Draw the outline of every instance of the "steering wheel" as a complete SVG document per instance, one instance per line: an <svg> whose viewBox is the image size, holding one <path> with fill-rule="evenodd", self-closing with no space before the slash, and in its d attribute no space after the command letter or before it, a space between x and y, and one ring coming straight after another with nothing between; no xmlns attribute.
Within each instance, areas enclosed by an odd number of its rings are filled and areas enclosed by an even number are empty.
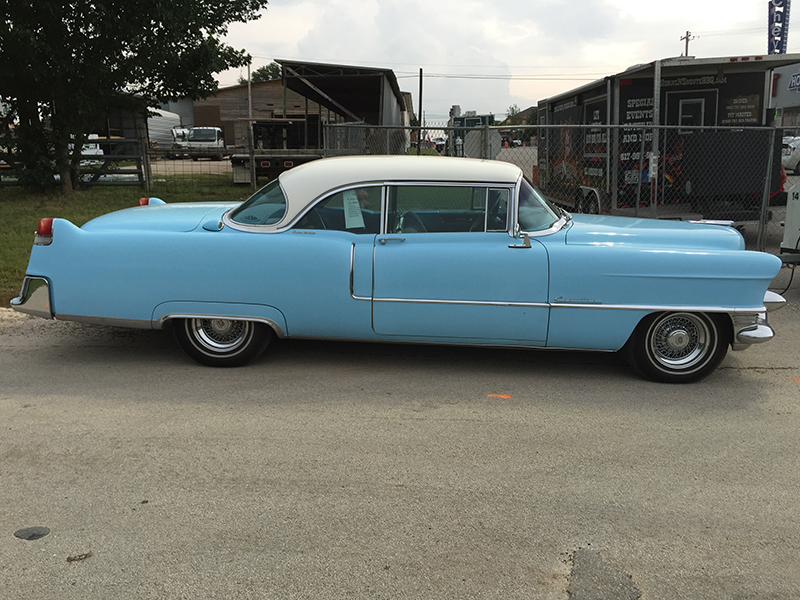
<svg viewBox="0 0 800 600"><path fill-rule="evenodd" d="M485 215L481 212L475 219L471 225L469 231L472 232L483 232L485 228L486 223L485 219Z"/></svg>
<svg viewBox="0 0 800 600"><path fill-rule="evenodd" d="M502 219L498 217L500 207L503 199L503 194L496 192L490 199L487 211L487 216L486 220L487 230L495 230L499 228L504 224Z"/></svg>

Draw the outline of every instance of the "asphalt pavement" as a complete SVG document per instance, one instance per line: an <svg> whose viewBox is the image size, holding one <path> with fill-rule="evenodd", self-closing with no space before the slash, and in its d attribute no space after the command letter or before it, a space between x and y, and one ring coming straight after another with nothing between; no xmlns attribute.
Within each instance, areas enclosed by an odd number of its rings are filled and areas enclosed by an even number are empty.
<svg viewBox="0 0 800 600"><path fill-rule="evenodd" d="M790 305L770 316L778 337L767 344L729 355L717 372L697 384L675 386L642 381L614 354L293 341L277 342L251 366L225 370L200 367L186 358L168 332L130 331L34 319L0 309L0 599L278 598L729 599L800 598L800 444L800 273L785 295ZM774 282L778 292L790 282L785 268Z"/></svg>

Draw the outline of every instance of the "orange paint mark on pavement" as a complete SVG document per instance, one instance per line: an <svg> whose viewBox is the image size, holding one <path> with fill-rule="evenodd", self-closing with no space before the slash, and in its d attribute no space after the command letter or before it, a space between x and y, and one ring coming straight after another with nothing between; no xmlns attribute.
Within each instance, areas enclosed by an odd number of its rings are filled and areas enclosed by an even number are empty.
<svg viewBox="0 0 800 600"><path fill-rule="evenodd" d="M509 395L499 394L487 394L487 397L494 397L504 399L510 399L513 397Z"/></svg>

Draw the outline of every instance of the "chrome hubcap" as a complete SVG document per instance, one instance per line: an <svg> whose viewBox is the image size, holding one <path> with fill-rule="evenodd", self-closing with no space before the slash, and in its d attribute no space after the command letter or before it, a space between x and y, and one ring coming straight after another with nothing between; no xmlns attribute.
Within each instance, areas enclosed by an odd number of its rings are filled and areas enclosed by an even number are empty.
<svg viewBox="0 0 800 600"><path fill-rule="evenodd" d="M194 339L205 348L216 353L222 352L227 353L235 350L245 342L251 329L251 324L246 321L240 321L225 319L193 319L190 326Z"/></svg>
<svg viewBox="0 0 800 600"><path fill-rule="evenodd" d="M685 370L703 362L709 353L713 339L709 326L704 319L690 313L675 313L663 317L652 324L649 347L651 353L655 361L666 368Z"/></svg>
<svg viewBox="0 0 800 600"><path fill-rule="evenodd" d="M668 334L666 338L666 342L670 349L675 352L679 352L686 348L691 342L691 338L688 332L681 330L677 330Z"/></svg>

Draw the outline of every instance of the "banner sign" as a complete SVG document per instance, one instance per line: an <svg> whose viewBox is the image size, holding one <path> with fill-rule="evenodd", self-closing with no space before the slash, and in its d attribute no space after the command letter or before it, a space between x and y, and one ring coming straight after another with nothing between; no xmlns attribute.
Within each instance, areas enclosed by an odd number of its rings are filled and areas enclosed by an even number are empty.
<svg viewBox="0 0 800 600"><path fill-rule="evenodd" d="M800 72L794 74L792 73L789 84L787 89L790 91L794 91L800 93Z"/></svg>
<svg viewBox="0 0 800 600"><path fill-rule="evenodd" d="M768 54L786 54L789 25L790 0L769 0L768 44Z"/></svg>

